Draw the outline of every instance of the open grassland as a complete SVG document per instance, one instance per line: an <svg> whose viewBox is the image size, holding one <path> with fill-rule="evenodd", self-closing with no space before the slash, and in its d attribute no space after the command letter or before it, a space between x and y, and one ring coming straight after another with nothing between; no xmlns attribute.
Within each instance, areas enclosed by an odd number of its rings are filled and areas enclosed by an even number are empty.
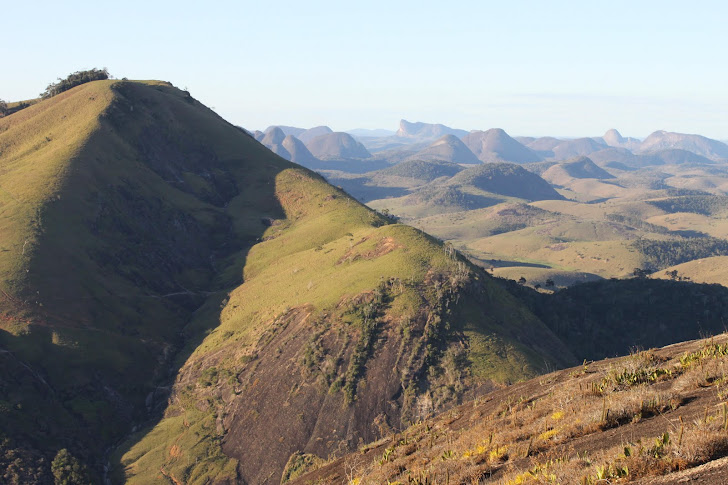
<svg viewBox="0 0 728 485"><path fill-rule="evenodd" d="M603 278L630 276L636 268L645 268L649 271L663 269L686 260L724 255L719 239L728 237L725 197L719 192L701 192L667 184L670 177L708 176L716 180L725 176L724 170L717 167L701 167L661 166L660 170L644 169L637 173L627 172L614 179L603 180L571 177L565 170L548 172L551 180L569 200L543 200L531 202L526 207L523 200L494 201L481 207L444 203L445 199L418 199L413 195L369 201L369 205L400 217L408 223L453 244L486 267L511 268L498 273L507 278L525 272L536 276L530 268L540 268L537 280L555 277L564 282L563 271L574 272L573 282L581 281L584 274L593 274ZM427 185L427 193L434 193L452 183L443 177ZM461 193L476 195L470 188L462 187Z"/></svg>
<svg viewBox="0 0 728 485"><path fill-rule="evenodd" d="M697 283L719 284L724 286L728 286L728 256L716 256L714 257L704 258L691 261L661 270L653 274L651 277L665 279L688 279Z"/></svg>

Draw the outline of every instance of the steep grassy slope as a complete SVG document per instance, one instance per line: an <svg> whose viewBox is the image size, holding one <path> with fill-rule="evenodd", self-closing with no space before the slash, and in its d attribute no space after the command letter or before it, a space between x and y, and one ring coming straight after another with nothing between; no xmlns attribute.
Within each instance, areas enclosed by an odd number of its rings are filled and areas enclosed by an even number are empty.
<svg viewBox="0 0 728 485"><path fill-rule="evenodd" d="M518 309L518 303L478 272L437 246L430 238L407 226L381 225L381 219L324 184L308 179L300 173L279 177L277 187L287 218L275 222L262 241L251 250L244 271L245 283L229 294L218 326L196 350L177 376L173 404L165 413L165 418L136 442L128 444L120 459L132 483L145 483L154 478L160 469L179 480L189 476L189 481L228 477L230 461L205 459L221 438L224 453L237 461L239 475L249 483L277 482L289 457L300 451L324 458L334 451L349 449L453 403L474 388L517 380L539 370L552 351L568 353L538 321ZM169 453L177 445L179 452Z"/></svg>
<svg viewBox="0 0 728 485"><path fill-rule="evenodd" d="M324 457L454 404L470 393L534 375L546 365L568 364L570 353L544 324L487 276L420 231L392 224L311 172L283 160L194 100L188 93L157 82L102 81L83 85L0 120L0 183L2 300L0 304L0 428L4 471L27 483L50 481L50 463L62 447L90 468L91 481L99 481L107 449L140 423L145 427L114 453L112 478L145 484L164 479L192 483L247 481L251 483L278 482L290 455L302 450Z"/></svg>
<svg viewBox="0 0 728 485"><path fill-rule="evenodd" d="M100 82L84 85L0 120L2 219L0 266L2 273L2 359L2 420L12 448L34 450L49 462L57 450L66 446L88 463L97 465L105 447L128 429L130 420L140 420L164 393L153 392L160 380L166 380L170 358L183 343L179 333L193 312L207 297L241 279L233 274L227 282L217 277L220 267L259 237L265 228L260 217L278 217L281 209L268 182L287 164L184 93L159 82L149 84ZM242 212L234 220L226 212L235 207ZM254 160L257 177L245 178Z"/></svg>
<svg viewBox="0 0 728 485"><path fill-rule="evenodd" d="M496 392L419 423L400 433L393 433L378 441L362 446L359 451L324 464L293 480L292 484L311 484L358 483L364 485L387 483L492 483L512 485L533 483L588 484L625 483L656 484L704 483L723 484L728 470L728 437L725 400L728 390L724 369L728 361L728 337L724 334L712 339L688 342L660 349L636 352L628 357L595 362L585 361L582 366L553 373Z"/></svg>

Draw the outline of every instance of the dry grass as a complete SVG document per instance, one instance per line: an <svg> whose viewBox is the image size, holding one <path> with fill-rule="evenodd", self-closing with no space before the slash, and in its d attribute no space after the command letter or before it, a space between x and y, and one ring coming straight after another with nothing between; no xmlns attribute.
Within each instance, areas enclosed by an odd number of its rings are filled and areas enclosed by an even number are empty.
<svg viewBox="0 0 728 485"><path fill-rule="evenodd" d="M725 372L728 361L728 337L724 335L693 346L690 352L660 351L640 352L613 362L585 363L581 367L543 377L520 395L514 393L499 403L486 396L437 418L417 424L378 447L364 448L356 466L350 464L347 481L358 484L493 483L512 485L526 483L571 483L589 484L625 482L693 467L728 454L728 383Z"/></svg>

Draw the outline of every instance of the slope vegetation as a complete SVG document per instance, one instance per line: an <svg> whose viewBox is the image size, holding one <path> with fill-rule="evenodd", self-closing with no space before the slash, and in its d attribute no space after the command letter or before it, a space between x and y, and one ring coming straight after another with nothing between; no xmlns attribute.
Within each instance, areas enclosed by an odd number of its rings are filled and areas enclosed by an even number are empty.
<svg viewBox="0 0 728 485"><path fill-rule="evenodd" d="M559 200L564 199L548 183L538 176L517 165L510 163L488 163L467 169L457 174L448 182L453 185L471 186L480 190L497 194L529 200Z"/></svg>
<svg viewBox="0 0 728 485"><path fill-rule="evenodd" d="M728 470L728 440L725 398L728 388L723 369L728 362L728 337L724 334L714 338L634 353L628 357L595 362L585 360L582 366L553 373L496 392L486 397L466 403L448 412L361 447L359 452L332 461L293 480L290 484L377 483L494 483L513 485L531 483L596 484L604 483L675 484L690 482L723 484Z"/></svg>

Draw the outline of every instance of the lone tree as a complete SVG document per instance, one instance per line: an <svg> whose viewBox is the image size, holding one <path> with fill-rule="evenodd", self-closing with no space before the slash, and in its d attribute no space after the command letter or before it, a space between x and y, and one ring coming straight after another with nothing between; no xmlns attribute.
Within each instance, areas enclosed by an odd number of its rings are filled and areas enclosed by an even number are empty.
<svg viewBox="0 0 728 485"><path fill-rule="evenodd" d="M523 285L525 285L527 281L525 277L521 276L519 280L518 279L518 284Z"/></svg>
<svg viewBox="0 0 728 485"><path fill-rule="evenodd" d="M49 84L45 91L40 94L41 98L46 99L54 96L79 85L98 80L104 80L110 77L107 68L99 69L94 68L94 69L83 71L78 71L68 75L65 79L58 78L57 82Z"/></svg>
<svg viewBox="0 0 728 485"><path fill-rule="evenodd" d="M649 278L652 271L649 269L644 269L636 267L633 272L633 276L638 279L647 279Z"/></svg>
<svg viewBox="0 0 728 485"><path fill-rule="evenodd" d="M674 281L678 281L682 280L682 277L680 277L677 270L674 270L670 271L666 271L665 273L670 279Z"/></svg>
<svg viewBox="0 0 728 485"><path fill-rule="evenodd" d="M548 278L545 283L545 286L548 288L554 287L555 286L555 282L550 278Z"/></svg>
<svg viewBox="0 0 728 485"><path fill-rule="evenodd" d="M7 103L2 99L0 99L0 117L7 115L8 110Z"/></svg>

